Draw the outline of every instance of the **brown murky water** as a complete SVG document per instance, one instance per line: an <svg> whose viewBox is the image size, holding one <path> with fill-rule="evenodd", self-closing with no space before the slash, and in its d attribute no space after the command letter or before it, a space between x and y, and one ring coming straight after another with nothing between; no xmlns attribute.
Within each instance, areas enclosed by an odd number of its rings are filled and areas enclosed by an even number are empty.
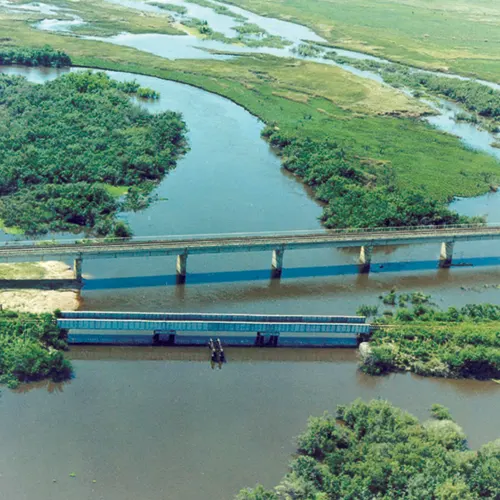
<svg viewBox="0 0 500 500"><path fill-rule="evenodd" d="M302 432L309 414L319 414L356 398L386 398L421 417L427 417L426 409L436 401L448 406L469 435L471 445L476 446L498 435L497 417L500 407L500 387L494 383L435 380L403 375L380 378L368 377L357 372L354 350L281 350L228 349L228 363L220 370L210 368L206 351L198 349L169 349L86 348L72 351L77 377L64 387L47 384L27 392L4 392L0 401L0 437L2 444L0 463L2 496L14 499L50 498L54 500L102 498L107 500L166 499L229 499L240 487L261 482L268 486L275 484L286 471L286 465L294 449L293 437Z"/></svg>
<svg viewBox="0 0 500 500"><path fill-rule="evenodd" d="M64 387L46 383L17 392L3 391L0 401L0 485L1 497L19 500L37 498L65 499L229 499L239 488L260 481L269 487L279 481L294 448L293 439L304 428L307 417L358 398L383 397L422 417L433 402L448 405L475 447L498 436L497 416L500 409L500 386L494 383L424 379L408 375L374 378L361 375L356 368L356 353L351 350L228 350L228 364L221 370L211 370L205 350L97 348L72 350L76 377ZM174 258L135 259L83 262L87 280L82 295L85 309L336 314L353 314L360 303L375 303L379 294L395 286L402 291L419 289L432 294L440 306L500 300L500 243L456 245L456 262L474 265L438 271L436 261L439 249L434 246L387 248L375 253L373 271L369 276L357 274L356 252L334 250L296 251L285 254L285 269L282 282L269 281L270 255L265 253L189 257L187 286L173 286ZM262 124L241 108L224 99L187 86L146 77L113 74L119 78L134 78L162 93L161 101L147 106L154 110L171 109L182 111L189 125L191 150L159 188L159 196L168 200L156 203L144 212L123 215L132 225L137 235L184 234L310 229L318 229L321 209L295 179L282 173L279 160L259 137ZM39 81L56 76L53 71L28 70L29 77Z"/></svg>

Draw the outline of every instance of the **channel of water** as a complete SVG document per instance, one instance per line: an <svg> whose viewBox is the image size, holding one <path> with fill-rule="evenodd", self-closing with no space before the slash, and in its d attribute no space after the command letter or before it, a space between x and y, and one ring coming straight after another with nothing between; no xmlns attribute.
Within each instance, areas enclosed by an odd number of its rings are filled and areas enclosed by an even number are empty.
<svg viewBox="0 0 500 500"><path fill-rule="evenodd" d="M250 354L228 351L228 364L221 370L212 371L202 352L159 350L74 350L75 379L63 386L45 385L27 387L28 393L4 391L1 400L0 422L2 489L12 498L88 499L92 497L123 500L140 498L229 499L241 487L260 481L269 487L280 480L294 447L293 439L304 427L308 414L317 414L357 398L384 397L422 417L434 401L449 406L475 447L498 436L494 417L500 409L499 386L493 382L453 381L398 375L378 379L359 374L354 350L294 352L278 351ZM376 255L373 271L369 276L357 274L356 252L333 250L287 253L285 259L286 268L281 283L269 279L270 254L190 257L188 284L180 288L173 285L174 258L132 259L85 263L86 282L82 295L84 308L107 310L150 310L329 314L354 312L360 303L374 303L378 294L396 285L400 291L425 290L441 305L459 305L469 302L498 302L500 295L499 245L495 241L491 245L463 244L457 246L457 262L474 263L474 268L436 269L437 248L433 245L381 249ZM274 230L319 229L320 207L298 181L282 171L279 160L260 137L263 124L239 106L223 98L192 87L155 78L109 72L115 79L133 79L162 93L159 102L142 104L154 112L166 109L181 110L188 124L191 150L158 188L159 196L166 199L137 214L125 214L137 235L206 233ZM2 68L3 72L23 74L37 83L56 77L62 70Z"/></svg>
<svg viewBox="0 0 500 500"><path fill-rule="evenodd" d="M131 47L170 59L228 59L234 56L220 54L214 51L241 53L263 53L280 57L292 57L337 66L362 78L373 80L385 85L381 76L375 72L360 70L349 65L340 65L333 61L319 57L303 57L293 52L303 41L322 43L327 42L307 27L288 22L259 15L234 6L228 6L231 12L245 17L249 23L257 24L273 35L280 36L292 43L284 48L259 47L255 48L238 45L231 45L208 39L201 39L192 35L179 36L175 35L121 33L111 37L84 37L86 38ZM423 118L439 130L458 136L465 145L500 158L500 150L490 145L498 140L498 136L480 129L472 124L455 120L455 115L464 109L455 103L442 99L431 101L420 99L439 114ZM168 15L178 20L191 17L206 20L211 28L230 37L235 37L234 26L241 25L243 21L236 20L229 15L220 14L209 8L181 0L167 2L184 7L187 11L185 15L179 15L142 1L128 0L107 0L114 3L140 11ZM72 25L81 24L82 20L74 15L74 21L51 19L44 20L36 25L39 29L70 32ZM355 59L365 59L388 63L388 60L358 52L335 48L335 52L339 55ZM471 79L457 75L425 71L423 72L465 80ZM478 81L499 91L500 84L478 80ZM500 193L495 202L496 212L500 212ZM455 209L460 210L462 205L459 201ZM213 5L226 5L212 0Z"/></svg>
<svg viewBox="0 0 500 500"><path fill-rule="evenodd" d="M228 350L228 364L221 370L211 370L204 350L89 348L71 350L76 377L66 385L43 384L2 393L0 419L2 489L9 498L106 499L166 498L181 499L229 499L241 487L262 481L268 487L280 481L294 447L292 438L303 430L308 414L319 414L356 398L383 397L423 418L433 402L447 405L469 436L473 448L498 437L495 415L500 411L499 386L492 382L456 381L399 375L377 379L357 372L355 350L260 351ZM87 279L82 295L85 309L122 310L345 314L354 313L360 303L376 303L379 294L395 286L401 291L425 290L442 306L486 301L498 303L500 295L499 243L485 245L466 243L456 246L456 263L471 263L475 266L437 270L436 261L439 249L434 245L380 249L370 276L357 274L355 251L325 250L286 253L283 281L269 280L270 254L190 257L188 283L182 287L173 286L174 258L134 259L83 263ZM279 160L260 137L263 124L239 106L223 98L189 86L149 77L110 72L115 79L133 79L162 93L159 102L141 104L154 112L170 109L182 112L188 124L191 150L157 189L162 200L141 213L123 214L138 235L318 229L321 209L302 185L281 169ZM471 214L488 212L492 221L500 212L495 195L456 201L454 207ZM40 83L61 74L61 70L2 68L2 72L22 74Z"/></svg>

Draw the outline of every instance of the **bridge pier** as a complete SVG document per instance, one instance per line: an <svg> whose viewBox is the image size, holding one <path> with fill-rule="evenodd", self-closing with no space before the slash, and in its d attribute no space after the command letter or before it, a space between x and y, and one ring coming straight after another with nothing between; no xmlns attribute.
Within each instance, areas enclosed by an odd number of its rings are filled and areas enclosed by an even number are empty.
<svg viewBox="0 0 500 500"><path fill-rule="evenodd" d="M74 272L74 276L76 281L81 282L82 280L82 257L78 257L74 259L74 267L73 265Z"/></svg>
<svg viewBox="0 0 500 500"><path fill-rule="evenodd" d="M176 280L177 284L184 284L186 280L187 259L188 255L187 251L183 252L185 253L180 254L177 256L176 271Z"/></svg>
<svg viewBox="0 0 500 500"><path fill-rule="evenodd" d="M271 274L271 278L275 278L277 279L281 278L283 266L284 247L280 247L282 248L277 248L273 250L272 259Z"/></svg>
<svg viewBox="0 0 500 500"><path fill-rule="evenodd" d="M454 242L443 242L441 245L441 250L440 254L439 267L442 268L448 268L451 266L453 257Z"/></svg>
<svg viewBox="0 0 500 500"><path fill-rule="evenodd" d="M373 250L373 245L366 245L361 247L360 252L359 260L360 268L360 273L369 273L370 269Z"/></svg>

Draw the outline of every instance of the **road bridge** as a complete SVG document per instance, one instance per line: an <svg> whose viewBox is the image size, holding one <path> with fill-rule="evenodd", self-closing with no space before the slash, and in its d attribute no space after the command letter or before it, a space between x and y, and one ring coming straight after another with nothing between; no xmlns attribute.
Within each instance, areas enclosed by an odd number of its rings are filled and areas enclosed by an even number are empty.
<svg viewBox="0 0 500 500"><path fill-rule="evenodd" d="M102 259L177 255L176 271L178 283L184 283L186 278L188 256L196 254L216 254L240 252L267 251L272 252L271 267L271 276L277 278L282 275L284 251L300 249L360 247L359 262L361 272L369 272L373 249L379 246L435 243L440 244L439 267L449 267L452 263L454 243L468 241L483 241L500 239L500 225L477 224L475 225L441 226L428 226L393 228L315 231L280 232L270 233L170 236L143 238L42 241L10 241L0 245L0 262L36 261L70 258L74 260L75 279L82 281L82 259Z"/></svg>
<svg viewBox="0 0 500 500"><path fill-rule="evenodd" d="M183 313L99 312L91 311L78 311L74 312L62 312L57 321L60 328L69 330L68 341L72 344L168 345L207 345L211 337L219 337L226 346L304 346L315 347L356 346L359 340L370 334L370 325L366 323L366 318L359 316L322 316L223 314Z"/></svg>

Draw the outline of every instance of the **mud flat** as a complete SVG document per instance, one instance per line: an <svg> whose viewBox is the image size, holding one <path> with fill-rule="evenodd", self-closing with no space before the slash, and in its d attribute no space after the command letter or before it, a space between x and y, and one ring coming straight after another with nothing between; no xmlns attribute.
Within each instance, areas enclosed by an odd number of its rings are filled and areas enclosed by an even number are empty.
<svg viewBox="0 0 500 500"><path fill-rule="evenodd" d="M35 313L52 312L56 309L69 310L76 310L79 305L79 291L74 279L73 271L68 265L62 262L48 261L47 262L27 263L0 264L0 303L3 308L23 312L31 312Z"/></svg>

